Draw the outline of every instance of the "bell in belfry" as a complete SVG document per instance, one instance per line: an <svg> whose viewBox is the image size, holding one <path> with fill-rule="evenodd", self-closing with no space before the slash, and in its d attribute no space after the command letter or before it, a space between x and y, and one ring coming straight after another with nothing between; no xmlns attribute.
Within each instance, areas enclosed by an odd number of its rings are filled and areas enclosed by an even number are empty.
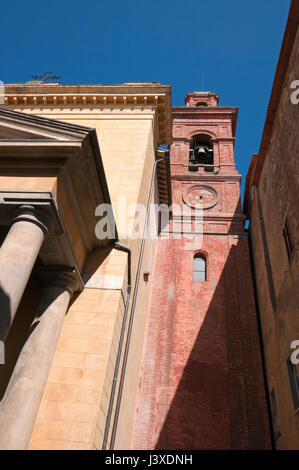
<svg viewBox="0 0 299 470"><path fill-rule="evenodd" d="M201 145L201 147L200 145L197 149L198 154L202 154L200 155L206 154L207 147L206 149L206 147Z"/></svg>
<svg viewBox="0 0 299 470"><path fill-rule="evenodd" d="M198 145L196 145L194 151L195 158L198 163L207 163L207 162L209 155L209 149L207 146L200 144Z"/></svg>

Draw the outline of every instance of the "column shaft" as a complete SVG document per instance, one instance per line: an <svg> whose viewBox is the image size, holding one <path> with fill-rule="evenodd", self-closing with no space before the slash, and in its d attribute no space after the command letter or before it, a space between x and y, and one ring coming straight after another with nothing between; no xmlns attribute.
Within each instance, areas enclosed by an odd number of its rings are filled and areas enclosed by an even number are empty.
<svg viewBox="0 0 299 470"><path fill-rule="evenodd" d="M47 286L36 316L31 326L28 338L21 352L12 375L3 399L0 405L0 449L26 449L28 446L40 404L44 388L49 372L63 322L68 306L71 294L64 286Z"/></svg>
<svg viewBox="0 0 299 470"><path fill-rule="evenodd" d="M44 239L44 232L41 227L30 221L21 220L12 225L0 249L0 340L5 340L15 315L33 267Z"/></svg>

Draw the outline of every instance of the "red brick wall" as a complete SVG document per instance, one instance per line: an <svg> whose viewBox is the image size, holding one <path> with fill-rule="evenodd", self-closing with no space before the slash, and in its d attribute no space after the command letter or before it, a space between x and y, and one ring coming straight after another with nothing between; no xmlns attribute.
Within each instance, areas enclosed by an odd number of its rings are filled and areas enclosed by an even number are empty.
<svg viewBox="0 0 299 470"><path fill-rule="evenodd" d="M247 239L236 240L231 236L204 236L203 250L208 252L208 282L193 282L193 251L185 248L185 240L159 240L155 265L152 300L147 327L145 348L140 380L140 386L133 447L149 449L261 449L269 447L268 429L253 295L247 243Z"/></svg>
<svg viewBox="0 0 299 470"><path fill-rule="evenodd" d="M218 191L219 201L213 208L204 211L204 234L202 243L199 235L192 242L186 238L176 239L172 236L168 239L158 239L151 288L151 297L140 378L132 448L140 449L269 449L270 443L254 297L247 237L243 230L240 202L239 177L234 168L228 177L226 168L219 174L188 174L188 168L177 165L186 160L186 147L190 143L184 142L178 151L173 145L171 152L172 189L174 202L183 206L182 196L188 186L200 183L208 184ZM207 255L207 282L193 281L193 256L199 249ZM180 121L174 112L174 127L179 125L181 137L189 133L188 120ZM197 118L192 116L192 126L200 132L203 126L200 110ZM224 127L220 107L218 114L218 122L213 131L219 134ZM225 120L228 134L232 131ZM220 165L223 161L221 151L219 157Z"/></svg>

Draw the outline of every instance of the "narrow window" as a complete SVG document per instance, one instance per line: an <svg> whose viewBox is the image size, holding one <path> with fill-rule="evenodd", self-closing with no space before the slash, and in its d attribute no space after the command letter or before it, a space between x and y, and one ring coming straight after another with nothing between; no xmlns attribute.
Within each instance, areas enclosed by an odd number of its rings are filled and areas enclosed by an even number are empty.
<svg viewBox="0 0 299 470"><path fill-rule="evenodd" d="M299 409L299 364L293 364L289 358L287 361L287 365L290 383L293 400L295 410Z"/></svg>
<svg viewBox="0 0 299 470"><path fill-rule="evenodd" d="M275 394L274 389L272 389L270 396L271 410L272 414L272 418L274 437L277 438L280 434L280 426L279 422L277 406Z"/></svg>
<svg viewBox="0 0 299 470"><path fill-rule="evenodd" d="M283 228L283 235L287 252L289 263L291 259L294 251L294 246L292 238L288 221L287 217L286 216L285 221Z"/></svg>
<svg viewBox="0 0 299 470"><path fill-rule="evenodd" d="M206 281L206 260L204 255L200 255L198 254L194 256L193 273L193 280L196 281L202 281L200 282Z"/></svg>

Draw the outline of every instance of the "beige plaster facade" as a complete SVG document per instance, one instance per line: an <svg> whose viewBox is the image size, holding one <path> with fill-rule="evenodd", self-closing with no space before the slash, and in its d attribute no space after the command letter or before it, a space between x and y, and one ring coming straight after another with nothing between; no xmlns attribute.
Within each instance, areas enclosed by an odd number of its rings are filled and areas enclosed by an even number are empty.
<svg viewBox="0 0 299 470"><path fill-rule="evenodd" d="M6 85L4 108L16 114L0 116L0 191L24 194L50 194L64 229L65 245L52 240L51 236L43 243L37 265L75 265L78 281L59 333L53 358L48 361L49 368L29 441L18 448L41 449L102 449L104 435L123 318L126 307L128 280L128 254L113 248L116 239L131 250L131 265L132 287L136 284L137 267L140 266L133 325L114 445L115 449L126 449L130 447L150 285L150 278L142 276L145 271L150 273L155 245L154 240L146 240L142 248L142 240L132 236L132 226L124 232L125 222L132 220L136 204L147 205L155 160L166 154L164 150L156 151L156 146L171 144L171 106L170 87L154 83L144 84L69 86L50 84L31 83ZM117 229L113 240L96 240L95 227L99 219L94 212L98 204L111 201ZM2 375L0 417L1 424L1 406L9 413L5 389L15 373L14 365L22 348L13 337L18 333L12 329L8 336L10 364L6 365L6 372ZM34 318L35 311L28 313L28 304L33 306L40 297L39 279L35 279L36 265L16 315L16 322L23 315ZM151 201L170 203L170 194L167 190L167 166L164 161L156 171ZM66 244L74 259L70 262L61 261L55 253L64 251ZM118 388L117 384L107 442L109 448ZM128 319L124 331L126 340L133 295L128 306ZM131 208L124 218L124 203ZM34 299L30 303L30 291L35 289ZM3 240L6 234L6 220L3 224ZM125 341L119 362L122 366ZM141 247L144 253L140 259ZM7 446L13 446L13 439Z"/></svg>

